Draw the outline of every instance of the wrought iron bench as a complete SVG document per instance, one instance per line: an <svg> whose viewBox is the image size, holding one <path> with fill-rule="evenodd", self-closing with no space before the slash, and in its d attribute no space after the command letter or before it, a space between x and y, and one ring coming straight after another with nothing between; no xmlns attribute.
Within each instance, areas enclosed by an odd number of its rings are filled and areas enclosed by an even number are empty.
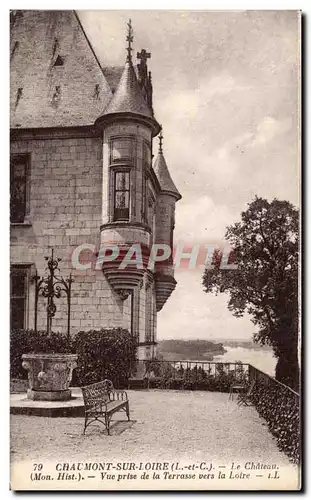
<svg viewBox="0 0 311 500"><path fill-rule="evenodd" d="M114 389L113 384L110 380L106 379L106 380L86 386L81 388L83 396L85 408L85 421L83 434L85 434L86 428L95 421L98 421L105 425L108 435L110 434L110 422L113 414L121 410L125 412L129 421L130 421L128 394L122 390L118 390Z"/></svg>

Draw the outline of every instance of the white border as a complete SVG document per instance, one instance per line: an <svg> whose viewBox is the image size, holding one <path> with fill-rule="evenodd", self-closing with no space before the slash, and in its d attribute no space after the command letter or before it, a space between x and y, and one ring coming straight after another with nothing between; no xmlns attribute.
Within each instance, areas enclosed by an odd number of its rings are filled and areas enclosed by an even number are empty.
<svg viewBox="0 0 311 500"><path fill-rule="evenodd" d="M1 318L0 350L3 354L0 364L0 372L2 388L1 394L2 402L7 401L7 406L1 408L1 477L0 483L1 499L13 495L8 491L9 479L9 398L5 399L3 388L9 388L9 272L9 201L8 190L9 178L7 165L9 164L9 38L9 9L65 9L88 10L132 10L136 9L149 10L169 9L176 10L294 10L301 9L304 15L308 16L311 11L311 0L303 0L299 2L292 0L283 1L261 0L231 2L223 0L210 1L194 0L182 0L178 2L170 0L159 0L155 2L146 2L135 0L130 3L123 0L91 0L87 2L80 0L55 0L51 2L36 0L29 2L22 0L0 4L1 70L1 130L1 190L0 201L1 205L0 230L2 244L1 249L1 261L2 267L0 292ZM307 184L305 188L305 200L306 204L304 216L306 231L310 216L310 203L308 199L310 180L310 175L307 175L308 165L305 164L305 180ZM307 90L309 54L310 50L309 41L310 37L306 31L304 41L304 49L306 56L304 70ZM311 144L310 129L306 131L304 145ZM310 245L310 231L305 236L306 247L305 256ZM305 478L310 477L311 468L307 462L305 468ZM305 322L304 345L307 345L307 322ZM307 298L305 305L305 310L311 310L311 304ZM305 124L310 115L309 106L305 112ZM310 397L309 393L304 395L306 407ZM218 499L221 495L208 492L208 496L214 496ZM115 498L120 495L112 495L105 493L105 497ZM34 495L30 493L26 496L37 498L42 495ZM65 494L58 492L58 498L65 498ZM305 410L305 423L307 423L308 408ZM308 455L310 446L306 445L305 455ZM309 284L310 273L308 272L306 285ZM306 380L305 385L310 388L310 380ZM304 360L309 354L309 348L308 353L304 353ZM288 494L277 494L282 497ZM87 493L82 496L89 498ZM169 495L161 494L162 498ZM307 154L305 154L305 163L307 160ZM195 498L194 494L189 496Z"/></svg>

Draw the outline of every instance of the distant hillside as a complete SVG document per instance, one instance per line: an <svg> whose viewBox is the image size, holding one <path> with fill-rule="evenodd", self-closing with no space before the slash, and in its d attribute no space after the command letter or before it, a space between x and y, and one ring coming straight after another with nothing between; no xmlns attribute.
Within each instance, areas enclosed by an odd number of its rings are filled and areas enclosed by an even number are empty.
<svg viewBox="0 0 311 500"><path fill-rule="evenodd" d="M228 347L236 348L239 347L247 349L256 350L261 350L259 351L265 350L270 351L272 347L268 346L264 346L255 343L251 340L235 339L231 340L227 339L219 339L220 342Z"/></svg>
<svg viewBox="0 0 311 500"><path fill-rule="evenodd" d="M157 348L157 354L165 360L171 361L174 360L199 360L212 361L214 356L224 354L226 351L221 343L216 343L204 340L175 340L165 340L159 341Z"/></svg>

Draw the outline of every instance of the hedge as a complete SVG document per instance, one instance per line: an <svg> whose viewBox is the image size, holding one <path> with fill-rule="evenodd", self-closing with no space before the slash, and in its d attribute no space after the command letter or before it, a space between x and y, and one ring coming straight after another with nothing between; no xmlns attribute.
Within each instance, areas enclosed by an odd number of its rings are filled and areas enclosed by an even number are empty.
<svg viewBox="0 0 311 500"><path fill-rule="evenodd" d="M79 332L73 340L73 352L78 354L77 368L74 373L75 378L72 380L78 385L90 384L107 378L111 380L116 387L126 387L131 374L131 367L135 365L136 355L136 342L126 329L120 329L97 330L93 330L86 332Z"/></svg>
<svg viewBox="0 0 311 500"><path fill-rule="evenodd" d="M82 386L108 378L112 380L116 387L123 387L127 385L132 366L135 366L136 354L136 342L128 331L120 328L99 330L81 331L73 338L69 338L59 333L52 333L48 335L45 331L23 330L13 330L11 334L10 357L10 373L12 378L27 379L27 373L22 366L22 354L31 353L78 353L78 367L74 370L72 384Z"/></svg>
<svg viewBox="0 0 311 500"><path fill-rule="evenodd" d="M268 429L275 438L279 449L287 454L290 460L295 463L300 463L301 438L300 415L300 399L298 395L282 384L276 382L267 384L258 377L252 396L252 401L260 416L264 418L268 425Z"/></svg>

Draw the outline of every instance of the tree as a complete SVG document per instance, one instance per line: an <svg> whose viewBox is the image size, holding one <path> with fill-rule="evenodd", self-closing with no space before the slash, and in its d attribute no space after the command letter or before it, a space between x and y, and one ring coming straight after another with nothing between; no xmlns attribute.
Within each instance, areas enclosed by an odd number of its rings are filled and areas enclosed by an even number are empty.
<svg viewBox="0 0 311 500"><path fill-rule="evenodd" d="M278 360L276 368L276 379L296 389L299 385L299 368L297 347L299 322L298 297L299 226L299 212L291 203L275 199L270 203L265 199L256 197L248 206L247 210L241 214L241 221L226 228L225 238L231 245L233 258L237 269L221 269L221 254L219 250L214 253L211 266L204 271L203 280L204 291L208 293L229 293L228 309L237 317L241 317L247 312L258 329L253 337L255 342L272 346L275 355Z"/></svg>

